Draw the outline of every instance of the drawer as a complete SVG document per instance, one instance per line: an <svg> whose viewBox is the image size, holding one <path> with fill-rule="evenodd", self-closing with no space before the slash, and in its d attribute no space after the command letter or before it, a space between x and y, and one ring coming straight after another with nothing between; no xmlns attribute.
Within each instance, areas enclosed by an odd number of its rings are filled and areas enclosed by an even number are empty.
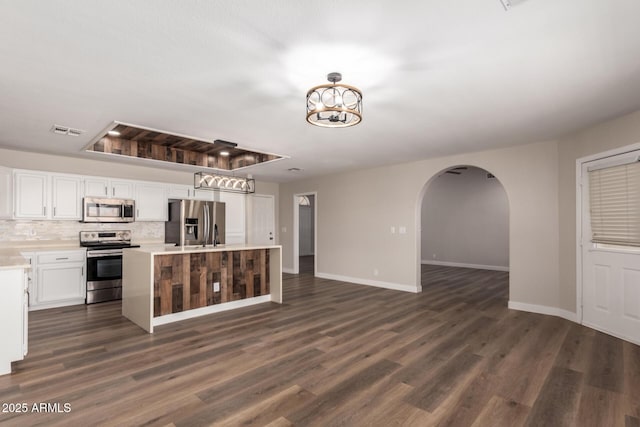
<svg viewBox="0 0 640 427"><path fill-rule="evenodd" d="M37 257L37 261L38 265L41 264L57 263L78 262L85 262L86 251L82 250L78 251L62 251L50 252L38 253Z"/></svg>

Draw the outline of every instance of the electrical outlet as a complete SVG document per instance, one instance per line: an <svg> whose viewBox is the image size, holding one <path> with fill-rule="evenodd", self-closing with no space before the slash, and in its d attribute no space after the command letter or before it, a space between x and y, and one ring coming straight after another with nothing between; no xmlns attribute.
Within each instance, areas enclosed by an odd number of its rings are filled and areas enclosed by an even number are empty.
<svg viewBox="0 0 640 427"><path fill-rule="evenodd" d="M391 226L390 228L390 232L391 234L395 234L396 231L395 226Z"/></svg>
<svg viewBox="0 0 640 427"><path fill-rule="evenodd" d="M373 270L373 274L374 276L378 276L379 272L377 268Z"/></svg>
<svg viewBox="0 0 640 427"><path fill-rule="evenodd" d="M214 292L219 292L220 290L220 283L218 282L214 282L213 284L213 288Z"/></svg>
<svg viewBox="0 0 640 427"><path fill-rule="evenodd" d="M406 234L407 230L408 229L404 226L400 226L399 229L399 234Z"/></svg>

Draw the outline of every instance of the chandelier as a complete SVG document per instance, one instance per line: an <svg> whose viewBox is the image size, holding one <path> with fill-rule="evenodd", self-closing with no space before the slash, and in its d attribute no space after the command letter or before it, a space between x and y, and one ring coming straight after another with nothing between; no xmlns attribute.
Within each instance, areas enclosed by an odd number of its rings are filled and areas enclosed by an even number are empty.
<svg viewBox="0 0 640 427"><path fill-rule="evenodd" d="M361 122L362 118L362 94L360 90L354 87L337 83L342 80L342 74L335 72L328 74L327 78L330 83L313 87L307 93L307 113L306 120L311 124L323 127L347 127L355 125Z"/></svg>
<svg viewBox="0 0 640 427"><path fill-rule="evenodd" d="M194 189L203 189L233 192L248 194L255 192L255 180L251 178L246 178L209 173L201 172L194 173Z"/></svg>

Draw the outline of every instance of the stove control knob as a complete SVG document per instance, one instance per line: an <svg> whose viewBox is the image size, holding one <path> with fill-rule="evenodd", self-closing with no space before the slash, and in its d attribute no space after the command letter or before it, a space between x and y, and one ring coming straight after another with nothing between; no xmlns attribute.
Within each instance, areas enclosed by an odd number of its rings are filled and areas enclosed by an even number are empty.
<svg viewBox="0 0 640 427"><path fill-rule="evenodd" d="M131 237L131 233L128 231L123 231L122 234L122 239L125 240L130 240Z"/></svg>

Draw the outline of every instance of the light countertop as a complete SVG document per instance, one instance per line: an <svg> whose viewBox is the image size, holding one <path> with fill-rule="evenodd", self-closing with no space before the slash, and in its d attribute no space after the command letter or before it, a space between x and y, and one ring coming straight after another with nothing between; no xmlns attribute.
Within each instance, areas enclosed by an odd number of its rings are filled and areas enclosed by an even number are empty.
<svg viewBox="0 0 640 427"><path fill-rule="evenodd" d="M31 268L31 266L26 258L21 255L20 250L14 249L0 249L0 270L18 269L27 268Z"/></svg>
<svg viewBox="0 0 640 427"><path fill-rule="evenodd" d="M172 244L157 244L153 245L143 245L139 248L134 248L128 249L124 252L130 251L143 252L152 255L164 255L188 253L213 252L251 250L281 248L281 245L265 245L239 244L219 245L215 247L210 245L205 247L198 245L179 247Z"/></svg>
<svg viewBox="0 0 640 427"><path fill-rule="evenodd" d="M31 264L22 254L24 253L50 251L86 250L86 248L80 247L78 242L70 241L6 241L0 243L0 270L23 268L31 268Z"/></svg>

